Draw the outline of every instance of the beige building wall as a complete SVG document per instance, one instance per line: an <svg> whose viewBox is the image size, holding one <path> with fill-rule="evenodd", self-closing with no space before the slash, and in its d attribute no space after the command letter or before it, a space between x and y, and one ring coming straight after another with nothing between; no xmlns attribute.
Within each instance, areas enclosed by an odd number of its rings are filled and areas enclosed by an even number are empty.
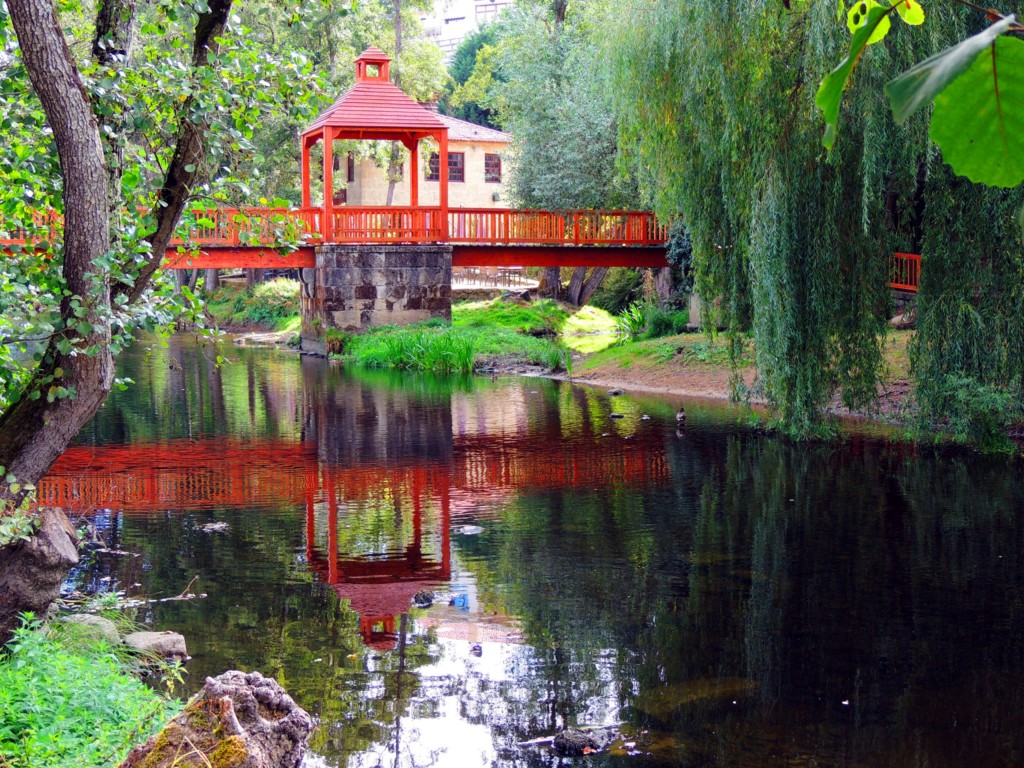
<svg viewBox="0 0 1024 768"><path fill-rule="evenodd" d="M449 208L508 208L506 185L508 177L507 143L449 141L449 153L464 153L464 182L449 181ZM368 159L355 161L354 180L347 183L346 204L353 206L386 206L388 185L385 171ZM426 180L427 157L430 153L425 144L421 144L419 170L419 206L436 206L440 205L439 182ZM409 159L403 165L403 179L396 184L392 206L410 206ZM485 154L498 154L502 160L501 183L485 182ZM336 171L336 178L347 179L346 157L342 156L340 174Z"/></svg>

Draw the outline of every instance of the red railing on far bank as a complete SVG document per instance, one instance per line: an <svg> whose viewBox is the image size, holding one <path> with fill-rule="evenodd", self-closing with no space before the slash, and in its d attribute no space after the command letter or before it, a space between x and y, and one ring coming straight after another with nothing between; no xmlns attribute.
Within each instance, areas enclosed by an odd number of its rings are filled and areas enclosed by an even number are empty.
<svg viewBox="0 0 1024 768"><path fill-rule="evenodd" d="M920 284L921 258L919 254L899 253L893 253L889 260L889 286L894 289L912 292L917 292Z"/></svg>

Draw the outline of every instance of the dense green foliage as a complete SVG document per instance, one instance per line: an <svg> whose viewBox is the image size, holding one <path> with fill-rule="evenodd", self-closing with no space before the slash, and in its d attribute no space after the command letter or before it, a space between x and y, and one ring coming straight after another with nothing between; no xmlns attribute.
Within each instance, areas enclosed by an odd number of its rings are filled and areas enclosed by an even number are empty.
<svg viewBox="0 0 1024 768"><path fill-rule="evenodd" d="M149 688L131 674L127 665L106 644L90 641L75 633L64 638L58 633L44 631L37 622L29 622L17 631L8 656L0 658L0 763L11 768L92 768L118 764L130 748L144 741L175 713L178 705Z"/></svg>
<svg viewBox="0 0 1024 768"><path fill-rule="evenodd" d="M1019 233L991 216L1010 195L980 188L954 196L951 177L930 155L923 114L896 125L884 101L883 86L891 77L983 23L971 12L938 7L929 12L928 34L902 24L894 25L886 40L865 50L844 103L842 140L829 155L820 147L821 121L814 103L815 88L849 45L848 31L836 18L835 3L811 2L788 11L782 6L661 0L632 3L618 28L613 53L623 144L663 218L682 216L691 232L697 289L702 296L721 296L720 310L733 339L749 326L756 344L761 387L787 430L804 435L817 431L823 409L837 391L847 406L865 406L874 398L882 367L881 352L889 301L884 253L921 249L926 282L922 287L919 353L932 349L932 362L918 361L919 383L938 373L968 373L980 385L1020 385L1020 338L1010 319L1020 250ZM1001 379L992 368L964 370L965 360L939 339L959 337L936 320L955 317L961 307L979 320L994 355L1006 362ZM950 287L956 276L946 271L955 263L972 275L983 265L1004 288L997 299L982 296L970 280ZM923 385L917 391L927 413L948 415L946 407ZM970 228L980 248L974 248L948 224L955 220ZM978 308L994 302L987 318Z"/></svg>
<svg viewBox="0 0 1024 768"><path fill-rule="evenodd" d="M517 159L512 174L513 197L518 205L553 209L638 207L636 186L618 168L617 124L612 103L613 90L600 46L607 27L619 12L617 4L595 1L570 4L563 21L549 3L524 3L514 8L504 21L494 57L495 78L484 104L494 104L502 127L514 136Z"/></svg>
<svg viewBox="0 0 1024 768"><path fill-rule="evenodd" d="M498 41L499 29L498 22L484 26L468 35L457 47L449 67L451 78L448 89L439 104L441 110L446 114L481 125L498 128L497 117L494 110L481 104L479 100L487 97L484 85L493 83L494 73L488 69L486 58L488 49L492 50ZM480 61L481 67L472 83L467 86L473 76L482 50L484 59Z"/></svg>
<svg viewBox="0 0 1024 768"><path fill-rule="evenodd" d="M359 365L371 367L421 371L442 374L458 373L467 374L472 373L474 360L474 339L447 328L404 327L387 329L377 333L369 333L351 340L347 347L348 356Z"/></svg>
<svg viewBox="0 0 1024 768"><path fill-rule="evenodd" d="M285 278L277 278L246 290L241 283L225 282L207 299L206 309L218 324L224 325L269 327L278 330L285 330L297 325L300 312L299 282Z"/></svg>

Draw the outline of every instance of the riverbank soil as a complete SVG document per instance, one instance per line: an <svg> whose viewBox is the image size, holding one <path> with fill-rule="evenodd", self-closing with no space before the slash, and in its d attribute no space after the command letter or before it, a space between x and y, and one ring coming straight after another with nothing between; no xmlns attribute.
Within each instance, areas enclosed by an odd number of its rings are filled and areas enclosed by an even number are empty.
<svg viewBox="0 0 1024 768"><path fill-rule="evenodd" d="M588 356L575 363L573 380L596 385L696 397L723 399L729 398L731 371L726 340L721 337L714 339L704 334L683 334L619 345ZM856 414L893 418L905 413L910 404L911 388L909 373L908 345L913 331L892 331L887 337L884 351L885 367L876 402L872 406ZM756 404L765 402L758 389L753 346L748 344L738 372L746 387L750 402ZM837 395L830 410L850 416Z"/></svg>

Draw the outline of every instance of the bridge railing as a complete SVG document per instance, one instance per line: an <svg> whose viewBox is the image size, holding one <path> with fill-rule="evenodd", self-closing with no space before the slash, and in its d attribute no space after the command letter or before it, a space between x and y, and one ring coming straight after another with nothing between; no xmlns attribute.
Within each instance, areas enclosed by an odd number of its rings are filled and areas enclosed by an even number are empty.
<svg viewBox="0 0 1024 768"><path fill-rule="evenodd" d="M417 242L436 242L443 239L441 209L429 207L362 207L347 206L333 209L332 241L339 242L372 243Z"/></svg>
<svg viewBox="0 0 1024 768"><path fill-rule="evenodd" d="M0 245L22 245L44 241L53 243L62 237L63 223L63 217L54 210L33 210L30 216L30 221L25 223L20 222L16 225L6 223L0 215Z"/></svg>
<svg viewBox="0 0 1024 768"><path fill-rule="evenodd" d="M317 241L321 239L323 210L319 208L292 209L286 208L213 208L209 209L193 209L185 213L177 230L180 235L171 241L171 245L190 245L226 247L271 245L278 243L302 241Z"/></svg>
<svg viewBox="0 0 1024 768"><path fill-rule="evenodd" d="M535 244L608 245L661 245L667 238L667 227L659 224L653 213L629 211L552 211L497 209L451 209L448 214L450 241L483 244L507 244L512 243Z"/></svg>
<svg viewBox="0 0 1024 768"><path fill-rule="evenodd" d="M889 287L899 290L917 292L920 284L921 258L919 254L895 253L890 256L889 263Z"/></svg>

